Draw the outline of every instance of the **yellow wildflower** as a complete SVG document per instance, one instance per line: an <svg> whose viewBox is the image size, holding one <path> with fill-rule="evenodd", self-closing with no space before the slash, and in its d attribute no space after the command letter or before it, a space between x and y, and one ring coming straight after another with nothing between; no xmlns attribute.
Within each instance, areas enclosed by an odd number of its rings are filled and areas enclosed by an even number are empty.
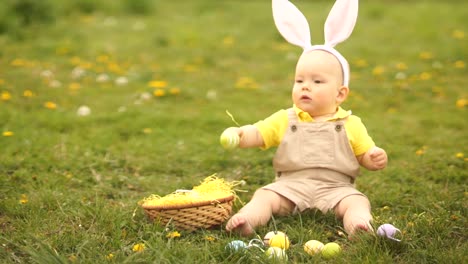
<svg viewBox="0 0 468 264"><path fill-rule="evenodd" d="M28 197L24 194L22 194L20 200L19 199L20 204L24 204L28 203Z"/></svg>
<svg viewBox="0 0 468 264"><path fill-rule="evenodd" d="M456 102L456 106L459 108L463 108L468 105L468 100L463 98L462 99L458 99Z"/></svg>
<svg viewBox="0 0 468 264"><path fill-rule="evenodd" d="M12 66L19 67L25 66L28 63L25 60L17 58L18 59L14 59L11 63Z"/></svg>
<svg viewBox="0 0 468 264"><path fill-rule="evenodd" d="M455 30L452 33L452 37L456 39L460 39L458 40L464 39L465 35L463 31L461 30L457 30L459 29Z"/></svg>
<svg viewBox="0 0 468 264"><path fill-rule="evenodd" d="M430 80L432 76L430 73L426 72L422 72L419 76L420 79L423 80Z"/></svg>
<svg viewBox="0 0 468 264"><path fill-rule="evenodd" d="M5 91L3 91L0 95L1 100L6 101L10 100L11 98L11 94L9 92Z"/></svg>
<svg viewBox="0 0 468 264"><path fill-rule="evenodd" d="M166 235L166 238L176 238L181 236L181 234L179 232L175 231L171 232Z"/></svg>
<svg viewBox="0 0 468 264"><path fill-rule="evenodd" d="M81 84L79 83L74 82L69 84L69 89L72 90L79 90L81 88Z"/></svg>
<svg viewBox="0 0 468 264"><path fill-rule="evenodd" d="M180 94L180 89L176 87L172 88L171 88L169 92L171 94L176 95Z"/></svg>
<svg viewBox="0 0 468 264"><path fill-rule="evenodd" d="M167 87L168 83L165 81L153 80L148 83L148 86L154 88L163 88Z"/></svg>
<svg viewBox="0 0 468 264"><path fill-rule="evenodd" d="M30 90L26 90L23 92L23 96L28 98L33 96L35 94Z"/></svg>
<svg viewBox="0 0 468 264"><path fill-rule="evenodd" d="M235 87L240 88L257 89L258 88L258 84L252 78L248 77L241 77L237 80L236 85L237 86Z"/></svg>
<svg viewBox="0 0 468 264"><path fill-rule="evenodd" d="M428 60L433 58L433 54L431 52L423 51L425 52L421 52L419 55L420 58L424 60Z"/></svg>
<svg viewBox="0 0 468 264"><path fill-rule="evenodd" d="M112 260L114 258L114 254L111 253L107 255L106 258L108 260Z"/></svg>
<svg viewBox="0 0 468 264"><path fill-rule="evenodd" d="M216 240L216 238L210 235L206 236L205 235L205 240L212 242Z"/></svg>
<svg viewBox="0 0 468 264"><path fill-rule="evenodd" d="M455 154L456 158L460 158L460 159L464 158L464 153L460 152L458 152L457 154L456 152L456 156Z"/></svg>
<svg viewBox="0 0 468 264"><path fill-rule="evenodd" d="M10 137L14 135L14 132L10 131L4 131L3 134L4 137Z"/></svg>
<svg viewBox="0 0 468 264"><path fill-rule="evenodd" d="M143 131L144 134L148 134L152 133L152 129L150 128L144 128Z"/></svg>
<svg viewBox="0 0 468 264"><path fill-rule="evenodd" d="M425 152L425 150L423 149L419 149L415 152L416 154L416 155L420 156L424 154Z"/></svg>
<svg viewBox="0 0 468 264"><path fill-rule="evenodd" d="M407 63L401 62L398 63L394 66L399 70L407 70L408 68L409 67L405 64Z"/></svg>
<svg viewBox="0 0 468 264"><path fill-rule="evenodd" d="M382 66L377 66L372 70L372 74L375 76L379 76L381 75L385 72L385 68Z"/></svg>
<svg viewBox="0 0 468 264"><path fill-rule="evenodd" d="M56 103L49 101L45 103L44 106L45 107L49 109L53 109L52 110L57 108L57 107Z"/></svg>
<svg viewBox="0 0 468 264"><path fill-rule="evenodd" d="M161 97L165 95L165 91L162 89L157 89L153 92L154 96L158 97Z"/></svg>
<svg viewBox="0 0 468 264"><path fill-rule="evenodd" d="M356 67L360 68L364 68L368 66L368 62L366 60L362 59L359 59L355 61L355 63Z"/></svg>
<svg viewBox="0 0 468 264"><path fill-rule="evenodd" d="M145 244L143 243L137 243L139 244L135 244L132 248L132 251L135 252L141 252L145 250Z"/></svg>
<svg viewBox="0 0 468 264"><path fill-rule="evenodd" d="M460 60L459 60L455 62L454 65L455 68L461 69L465 68L465 62Z"/></svg>
<svg viewBox="0 0 468 264"><path fill-rule="evenodd" d="M228 36L224 38L223 41L223 45L226 46L231 46L233 45L235 40L234 37L230 36Z"/></svg>

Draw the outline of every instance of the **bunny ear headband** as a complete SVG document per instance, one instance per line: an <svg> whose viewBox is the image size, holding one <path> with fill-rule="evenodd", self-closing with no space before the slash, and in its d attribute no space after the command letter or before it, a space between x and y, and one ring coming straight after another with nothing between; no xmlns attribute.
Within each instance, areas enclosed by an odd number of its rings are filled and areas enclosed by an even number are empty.
<svg viewBox="0 0 468 264"><path fill-rule="evenodd" d="M343 86L349 86L349 65L345 58L333 47L344 41L349 37L353 30L357 19L358 11L358 0L337 0L331 10L324 25L325 43L322 45L311 45L311 39L309 26L307 20L297 7L287 0L272 0L273 15L276 27L282 36L290 43L303 48L305 53L314 50L324 50L334 55L340 63L343 73Z"/></svg>

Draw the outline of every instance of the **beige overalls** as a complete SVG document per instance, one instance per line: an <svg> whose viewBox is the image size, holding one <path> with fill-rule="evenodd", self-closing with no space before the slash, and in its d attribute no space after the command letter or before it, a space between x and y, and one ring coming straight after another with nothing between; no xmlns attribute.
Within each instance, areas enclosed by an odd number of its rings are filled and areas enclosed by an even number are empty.
<svg viewBox="0 0 468 264"><path fill-rule="evenodd" d="M288 110L288 128L278 148L272 163L276 173L276 181L262 188L273 191L289 199L296 205L295 212L301 212L310 208L316 208L325 213L333 208L344 198L351 195L364 195L354 188L354 179L358 176L360 166L350 146L344 125L344 120L321 122L300 122L293 108Z"/></svg>

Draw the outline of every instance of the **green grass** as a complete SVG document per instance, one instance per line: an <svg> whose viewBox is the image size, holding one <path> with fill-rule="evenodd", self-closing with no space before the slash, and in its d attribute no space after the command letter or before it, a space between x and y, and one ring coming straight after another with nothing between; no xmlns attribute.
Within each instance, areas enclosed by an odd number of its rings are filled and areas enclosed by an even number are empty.
<svg viewBox="0 0 468 264"><path fill-rule="evenodd" d="M242 238L224 232L222 228L187 233L180 230L181 238L166 238L169 230L149 222L136 202L151 194L165 195L177 189L190 188L212 173L230 180L246 180L240 199L246 203L255 189L273 180L271 162L275 149L264 151L256 149L224 151L218 143L219 134L233 123L224 111L229 110L241 124L254 123L279 109L289 107L293 69L301 50L286 43L277 32L272 21L270 1L159 1L145 11L135 3L137 12L118 12L111 7L73 12L54 16L54 21L28 25L0 35L0 144L0 263L259 263L268 262L257 249L241 254L231 254L223 249L229 241ZM378 172L363 171L356 184L371 200L376 225L391 223L403 230L403 242L397 243L366 234L350 241L340 235L341 223L331 215L309 212L298 216L279 218L257 231L261 236L275 227L289 235L293 245L288 251L289 263L321 263L323 258L306 256L302 248L306 240L336 241L344 247L341 256L329 262L338 263L463 263L467 258L467 158L468 154L467 121L467 4L463 2L417 1L377 1L370 3L361 1L360 14L355 30L349 40L337 46L352 66L351 95L343 106L362 118L377 144L386 149L390 159L388 168ZM294 1L308 17L314 43L321 43L323 23L332 3L328 1ZM166 94L160 97L152 96L154 89L147 84L152 80L167 81ZM76 111L82 105L90 106L92 113L85 117L77 116ZM145 244L144 252L133 252L132 247L140 242ZM128 78L127 85L118 85L114 82L120 77ZM105 82L96 81L103 73L110 78ZM56 103L55 110L44 107L46 102ZM171 88L178 88L181 93L169 94ZM27 89L33 93L32 97L22 96ZM242 78L250 78L251 82L242 84Z"/></svg>

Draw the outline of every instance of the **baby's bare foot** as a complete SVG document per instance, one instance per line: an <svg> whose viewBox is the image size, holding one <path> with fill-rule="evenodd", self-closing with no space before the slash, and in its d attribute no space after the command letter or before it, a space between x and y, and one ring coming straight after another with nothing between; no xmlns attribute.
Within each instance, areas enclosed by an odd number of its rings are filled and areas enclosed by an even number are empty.
<svg viewBox="0 0 468 264"><path fill-rule="evenodd" d="M226 226L226 230L230 232L235 231L240 233L240 235L245 236L249 236L253 234L254 233L254 229L253 228L250 224L244 214L238 213L231 217L228 222Z"/></svg>

